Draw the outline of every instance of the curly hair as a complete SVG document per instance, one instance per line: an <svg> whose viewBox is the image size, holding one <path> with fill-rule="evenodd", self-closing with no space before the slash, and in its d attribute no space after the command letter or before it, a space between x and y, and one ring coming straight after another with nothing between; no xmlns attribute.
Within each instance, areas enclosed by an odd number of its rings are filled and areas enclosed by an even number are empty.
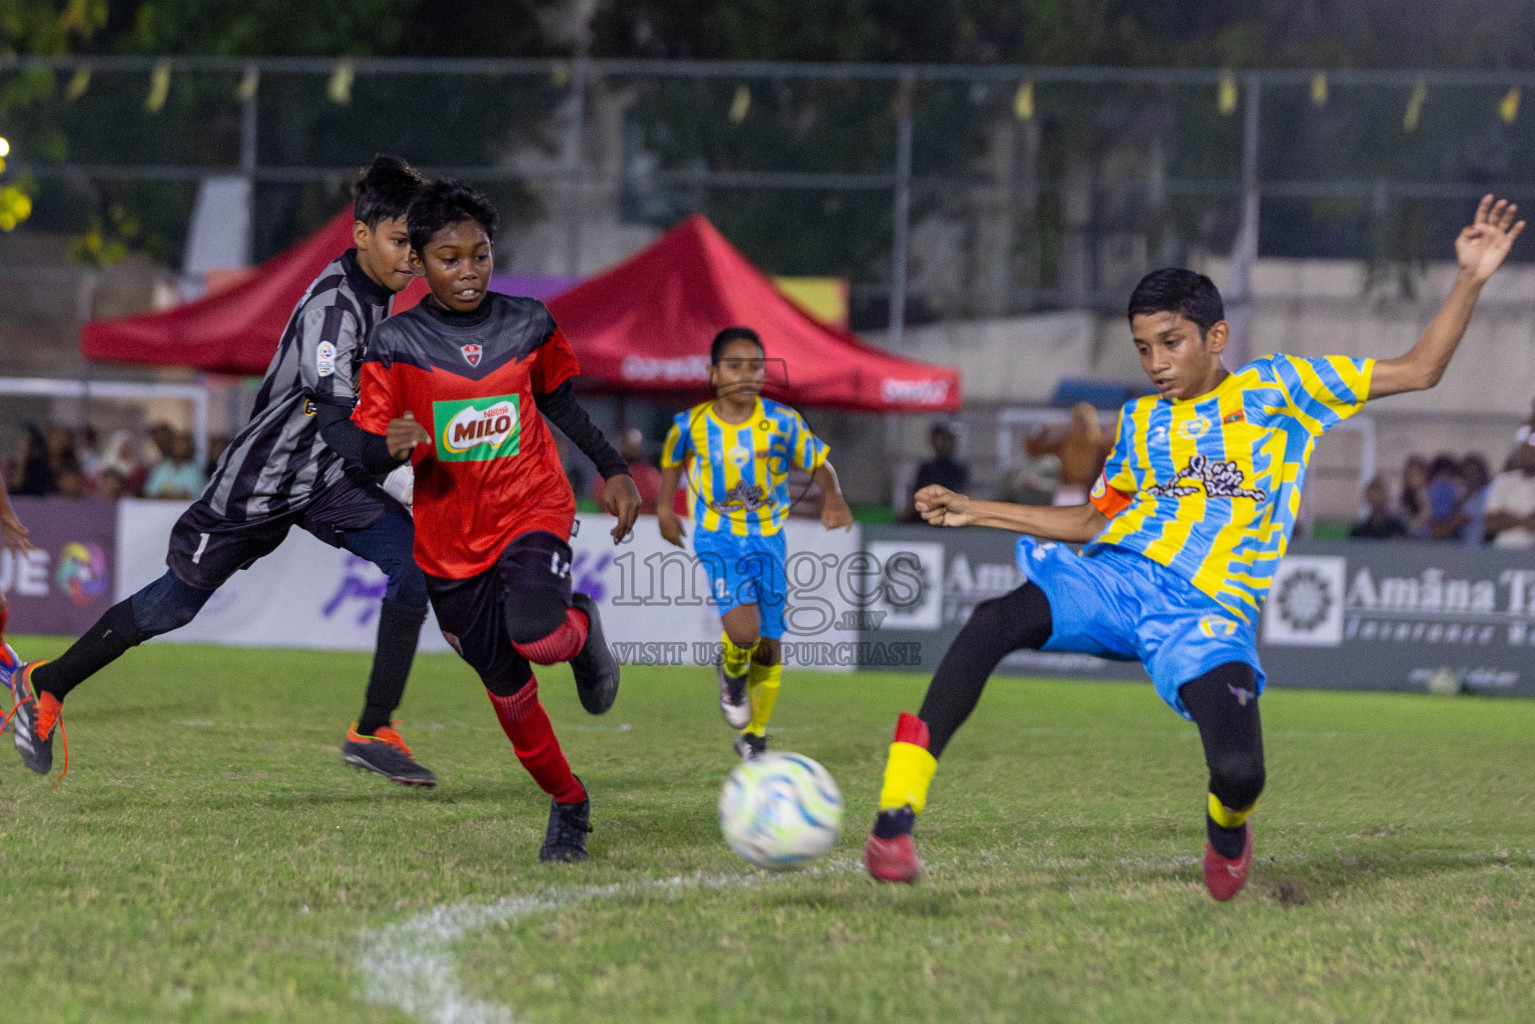
<svg viewBox="0 0 1535 1024"><path fill-rule="evenodd" d="M498 216L494 207L482 194L463 182L455 179L440 179L427 184L410 205L407 216L408 231L412 248L421 254L435 233L452 224L467 221L477 222L484 229L487 239L493 243Z"/></svg>

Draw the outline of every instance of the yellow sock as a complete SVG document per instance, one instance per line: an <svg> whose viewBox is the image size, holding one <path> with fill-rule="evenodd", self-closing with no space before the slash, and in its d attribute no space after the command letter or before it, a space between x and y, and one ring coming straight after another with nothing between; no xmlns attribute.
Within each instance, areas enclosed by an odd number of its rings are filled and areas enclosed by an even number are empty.
<svg viewBox="0 0 1535 1024"><path fill-rule="evenodd" d="M1221 828L1230 829L1240 828L1246 821L1257 805L1256 801L1245 809L1239 810L1233 810L1226 808L1214 794L1210 793L1208 797L1208 812L1211 819Z"/></svg>
<svg viewBox="0 0 1535 1024"><path fill-rule="evenodd" d="M928 788L937 769L937 760L927 749L927 727L915 716L903 713L898 722L895 741L891 744L879 802L879 810L897 810L909 804L917 814L924 810Z"/></svg>
<svg viewBox="0 0 1535 1024"><path fill-rule="evenodd" d="M751 657L760 642L754 643L748 647L741 647L734 644L728 634L722 634L723 648L723 667L726 675L737 676L747 672Z"/></svg>
<svg viewBox="0 0 1535 1024"><path fill-rule="evenodd" d="M778 664L767 666L753 662L750 666L748 677L748 694L752 714L749 722L743 731L765 736L765 731L774 709L781 685L782 665Z"/></svg>

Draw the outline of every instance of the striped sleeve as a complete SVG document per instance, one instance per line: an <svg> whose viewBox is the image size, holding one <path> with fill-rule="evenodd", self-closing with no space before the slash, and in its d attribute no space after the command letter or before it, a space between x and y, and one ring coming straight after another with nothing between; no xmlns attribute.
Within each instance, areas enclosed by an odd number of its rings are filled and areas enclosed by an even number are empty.
<svg viewBox="0 0 1535 1024"><path fill-rule="evenodd" d="M1276 355L1270 358L1272 370L1288 399L1292 415L1310 434L1319 435L1359 411L1368 398L1375 360L1340 356L1310 358Z"/></svg>
<svg viewBox="0 0 1535 1024"><path fill-rule="evenodd" d="M688 442L690 431L685 429L687 421L685 412L675 418L662 446L660 463L663 469L682 465L688 453Z"/></svg>
<svg viewBox="0 0 1535 1024"><path fill-rule="evenodd" d="M1135 447L1134 439L1135 425L1134 408L1132 404L1121 409L1114 446L1106 461L1102 479L1106 486L1123 494L1133 495L1138 489L1137 481L1131 462Z"/></svg>
<svg viewBox="0 0 1535 1024"><path fill-rule="evenodd" d="M318 403L351 407L355 398L355 383L352 370L360 360L361 333L356 315L339 304L313 306L304 312L299 322L298 343L298 369L301 386L306 396Z"/></svg>
<svg viewBox="0 0 1535 1024"><path fill-rule="evenodd" d="M801 415L796 411L789 410L790 444L794 466L804 470L814 471L824 463L829 453L829 447L811 431Z"/></svg>

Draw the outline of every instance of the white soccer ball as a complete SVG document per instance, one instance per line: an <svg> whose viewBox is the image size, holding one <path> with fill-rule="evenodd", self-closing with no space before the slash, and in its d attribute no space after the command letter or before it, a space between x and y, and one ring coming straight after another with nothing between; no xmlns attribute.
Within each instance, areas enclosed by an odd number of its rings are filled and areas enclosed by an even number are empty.
<svg viewBox="0 0 1535 1024"><path fill-rule="evenodd" d="M739 764L727 779L719 803L720 826L727 842L738 855L754 865L771 871L797 867L827 854L833 848L840 832L843 807L840 791L829 773L817 762L800 754L773 752Z"/></svg>

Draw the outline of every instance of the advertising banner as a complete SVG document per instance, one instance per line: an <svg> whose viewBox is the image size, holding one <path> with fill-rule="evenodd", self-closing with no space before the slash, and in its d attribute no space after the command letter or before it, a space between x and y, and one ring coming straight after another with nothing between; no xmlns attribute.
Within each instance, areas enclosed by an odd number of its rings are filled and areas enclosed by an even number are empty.
<svg viewBox="0 0 1535 1024"><path fill-rule="evenodd" d="M1535 554L1454 544L1301 541L1292 544L1275 577L1259 630L1259 652L1270 684L1281 686L1535 695ZM874 572L865 609L866 640L915 645L920 671L931 672L977 604L1021 585L1023 577L1012 558L1016 537L999 530L940 530L915 526L866 528L864 546ZM1000 672L1091 678L1145 679L1141 666L1083 655L1017 651L1003 662Z"/></svg>
<svg viewBox="0 0 1535 1024"><path fill-rule="evenodd" d="M680 550L661 538L654 516L641 516L629 541L615 546L609 533L613 520L602 515L582 515L578 535L572 539L574 589L593 595L601 604L607 637L620 663L660 665L712 665L720 643L722 628L705 569L691 550L692 521L684 522L690 536ZM785 525L786 545L784 664L850 672L858 666L861 635L860 600L846 582L850 563L856 563L861 541L858 528L828 532L815 520L792 519Z"/></svg>
<svg viewBox="0 0 1535 1024"><path fill-rule="evenodd" d="M248 569L235 573L188 625L151 642L205 643L221 645L370 651L375 644L379 603L387 584L383 573L364 559L322 543L301 529L292 529L280 547ZM186 506L180 502L124 500L119 503L119 543L116 599L124 599L166 572L166 551L171 528ZM430 616L420 641L422 651L450 650Z"/></svg>
<svg viewBox="0 0 1535 1024"><path fill-rule="evenodd" d="M1535 553L1441 544L1301 542L1293 544L1276 575L1260 628L1260 652L1271 682L1284 686L1365 689L1459 691L1535 696Z"/></svg>
<svg viewBox="0 0 1535 1024"><path fill-rule="evenodd" d="M865 595L866 641L879 641L866 649L870 655L886 654L894 648L912 653L915 663L899 667L931 673L978 604L1021 586L1025 579L1014 558L1017 535L990 529L945 529L918 525L865 527L865 551L870 560L860 585ZM1146 679L1139 664L1112 661L1088 655L1020 650L1007 657L999 668L999 673L1112 679ZM869 661L860 664L869 668L898 667Z"/></svg>
<svg viewBox="0 0 1535 1024"><path fill-rule="evenodd" d="M39 549L25 556L0 549L0 589L10 602L9 632L74 635L88 629L112 603L115 556L116 512L112 503L94 499L36 498L16 497L11 500L17 516L30 532L30 540Z"/></svg>
<svg viewBox="0 0 1535 1024"><path fill-rule="evenodd" d="M371 651L375 641L378 607L386 579L372 564L344 550L329 547L295 528L277 551L235 575L214 596L191 624L162 638L166 642ZM606 635L620 661L637 664L678 665L712 664L722 629L705 574L690 550L676 549L661 539L653 516L641 517L630 540L619 546L612 543L610 516L582 514L572 545L572 588L592 595L601 604ZM856 530L827 533L816 521L791 520L787 528L788 551L786 663L849 671L856 667L859 636L858 603L838 590L839 570L855 559L862 539ZM185 505L171 502L122 501L114 599L123 599L164 573L168 534ZM448 651L434 619L429 619L422 636L422 650Z"/></svg>

